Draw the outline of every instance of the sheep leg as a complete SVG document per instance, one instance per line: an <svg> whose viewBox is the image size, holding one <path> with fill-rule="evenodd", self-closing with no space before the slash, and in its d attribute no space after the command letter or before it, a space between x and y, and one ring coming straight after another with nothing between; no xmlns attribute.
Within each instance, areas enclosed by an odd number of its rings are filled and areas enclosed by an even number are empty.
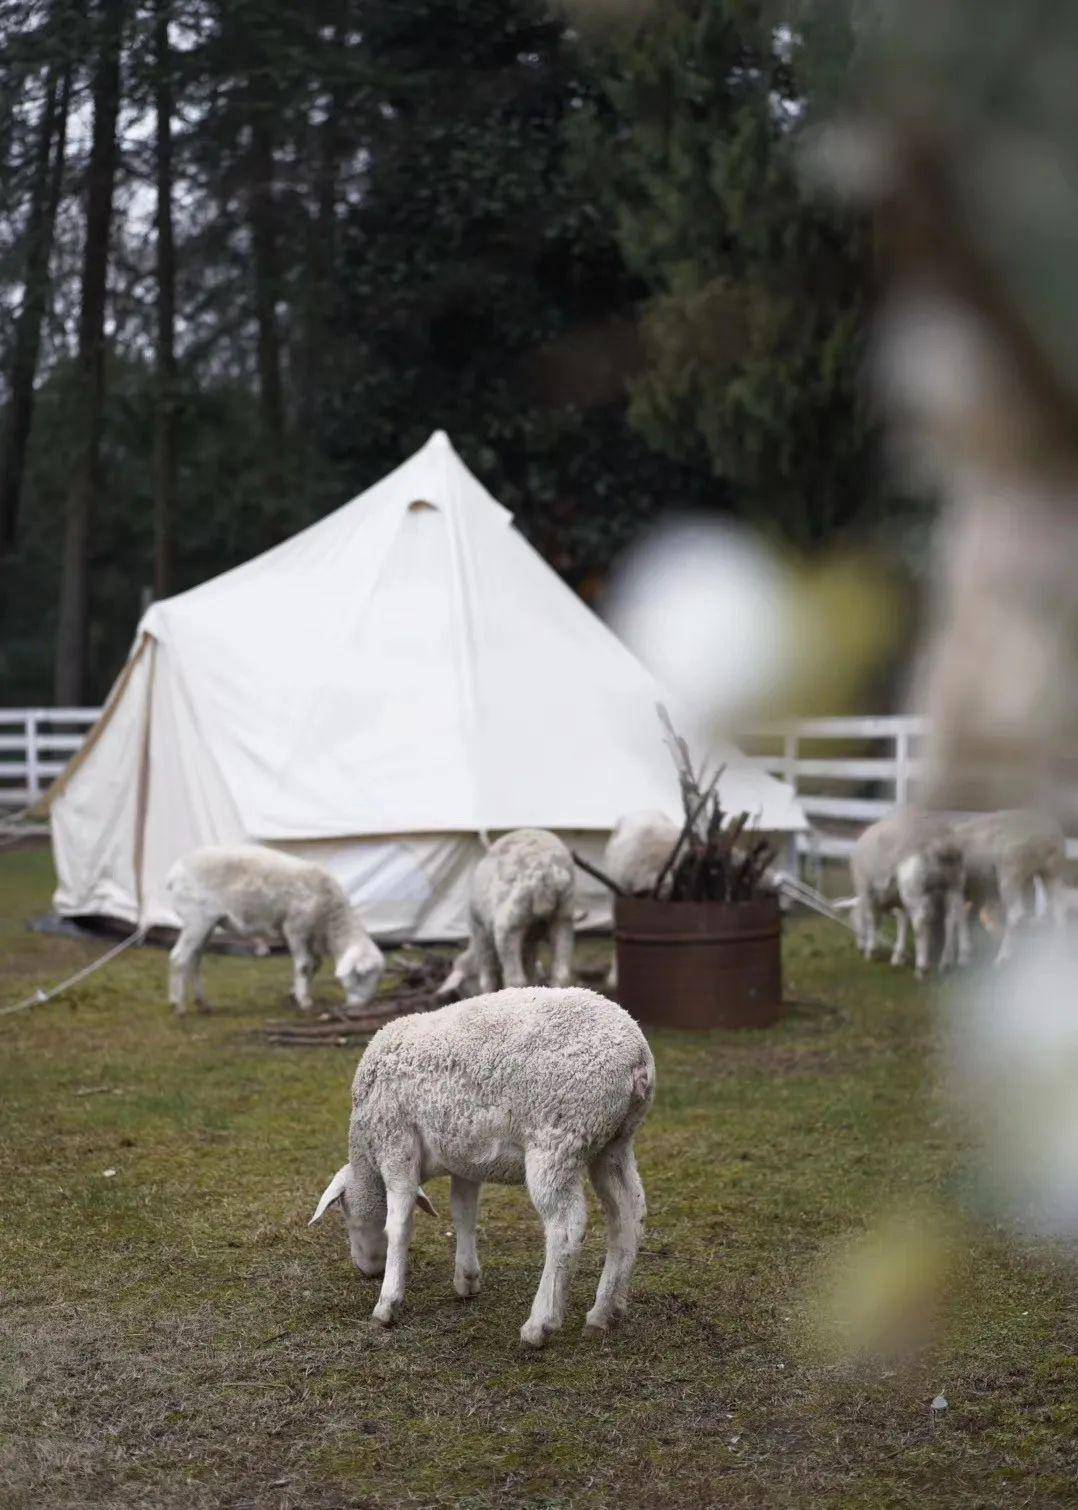
<svg viewBox="0 0 1078 1510"><path fill-rule="evenodd" d="M418 1185L387 1185L387 1212L386 1229L387 1249L384 1276L379 1299L372 1312L373 1319L384 1326L390 1326L397 1320L403 1305L409 1248L411 1239L413 1218Z"/></svg>
<svg viewBox="0 0 1078 1510"><path fill-rule="evenodd" d="M1027 908L1023 885L1011 875L1001 875L999 879L999 893L1003 922L1003 934L995 962L1002 965L1011 957L1014 951L1016 936L1027 915Z"/></svg>
<svg viewBox="0 0 1078 1510"><path fill-rule="evenodd" d="M556 914L551 927L552 953L552 984L557 987L569 987L572 982L572 963L574 943L574 924L572 912Z"/></svg>
<svg viewBox="0 0 1078 1510"><path fill-rule="evenodd" d="M948 963L956 962L959 967L968 966L972 958L972 940L970 926L970 909L965 895L960 891L956 891L953 896L948 918Z"/></svg>
<svg viewBox="0 0 1078 1510"><path fill-rule="evenodd" d="M436 994L438 998L447 998L454 995L461 990L473 969L473 951L470 945L456 957L450 973L438 988Z"/></svg>
<svg viewBox="0 0 1078 1510"><path fill-rule="evenodd" d="M463 1299L471 1298L479 1293L481 1286L481 1272L476 1243L476 1230L480 1183L452 1175L450 1205L456 1236L456 1251L454 1277L454 1287L457 1295Z"/></svg>
<svg viewBox="0 0 1078 1510"><path fill-rule="evenodd" d="M528 984L523 962L524 926L515 922L506 922L499 919L495 921L495 946L504 986L508 988L519 988Z"/></svg>
<svg viewBox="0 0 1078 1510"><path fill-rule="evenodd" d="M961 891L953 890L946 895L943 946L939 964L942 971L963 963L961 948L961 919L964 908L964 898Z"/></svg>
<svg viewBox="0 0 1078 1510"><path fill-rule="evenodd" d="M306 932L286 923L283 929L285 940L293 959L294 970L293 997L298 1008L302 1011L308 1011L312 1007L311 984L316 968L316 957L311 949Z"/></svg>
<svg viewBox="0 0 1078 1510"><path fill-rule="evenodd" d="M913 906L911 920L915 943L915 974L918 979L924 979L931 967L934 926L934 919L931 907L922 899Z"/></svg>
<svg viewBox="0 0 1078 1510"><path fill-rule="evenodd" d="M206 994L204 980L204 954L200 951L195 960L194 967L194 990L196 1005L201 1012L206 1012L210 1010Z"/></svg>
<svg viewBox="0 0 1078 1510"><path fill-rule="evenodd" d="M1067 926L1068 913L1065 887L1062 875L1048 875L1043 878L1049 914L1056 929L1061 930Z"/></svg>
<svg viewBox="0 0 1078 1510"><path fill-rule="evenodd" d="M646 1202L631 1143L613 1143L603 1150L590 1167L590 1178L602 1204L607 1223L607 1252L594 1303L586 1318L586 1331L603 1332L623 1319L627 1310L629 1285L643 1231Z"/></svg>
<svg viewBox="0 0 1078 1510"><path fill-rule="evenodd" d="M862 893L858 898L856 906L856 922L858 943L865 959L871 961L875 955L877 922L875 899L867 893Z"/></svg>
<svg viewBox="0 0 1078 1510"><path fill-rule="evenodd" d="M890 961L892 967L899 967L903 965L906 957L908 942L909 920L904 908L893 908L893 916L896 921L897 934Z"/></svg>
<svg viewBox="0 0 1078 1510"><path fill-rule="evenodd" d="M530 1314L520 1332L521 1342L530 1347L542 1347L548 1334L560 1328L564 1317L568 1287L586 1228L587 1210L580 1170L552 1160L548 1153L531 1149L525 1159L527 1188L533 1203L543 1222L545 1235L545 1263Z"/></svg>
<svg viewBox="0 0 1078 1510"><path fill-rule="evenodd" d="M198 966L202 951L215 925L215 920L208 923L184 924L170 954L169 985L169 999L175 1015L185 1015L190 987Z"/></svg>
<svg viewBox="0 0 1078 1510"><path fill-rule="evenodd" d="M479 991L483 994L496 991L499 985L499 958L489 932L479 921L474 919L472 941L479 982Z"/></svg>
<svg viewBox="0 0 1078 1510"><path fill-rule="evenodd" d="M542 975L539 955L540 937L537 931L530 931L525 940L522 953L525 975L528 983L541 983Z"/></svg>

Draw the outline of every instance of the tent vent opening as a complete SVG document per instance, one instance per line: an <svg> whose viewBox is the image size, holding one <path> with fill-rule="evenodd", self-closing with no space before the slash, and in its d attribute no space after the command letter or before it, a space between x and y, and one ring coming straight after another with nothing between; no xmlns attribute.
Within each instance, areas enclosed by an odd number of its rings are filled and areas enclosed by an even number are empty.
<svg viewBox="0 0 1078 1510"><path fill-rule="evenodd" d="M417 499L408 504L408 512L419 512L425 510L432 510L436 511L438 506L428 500Z"/></svg>

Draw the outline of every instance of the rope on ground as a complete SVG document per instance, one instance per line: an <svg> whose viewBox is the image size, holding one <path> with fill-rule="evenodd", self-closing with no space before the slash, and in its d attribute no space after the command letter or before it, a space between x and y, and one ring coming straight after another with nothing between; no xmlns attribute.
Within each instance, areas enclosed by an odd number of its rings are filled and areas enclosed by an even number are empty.
<svg viewBox="0 0 1078 1510"><path fill-rule="evenodd" d="M126 950L134 945L142 942L148 930L144 927L137 930L96 960L84 967L56 986L46 990L39 988L30 996L11 1006L0 1008L0 1018L47 1003L72 986L79 983L116 958Z"/></svg>
<svg viewBox="0 0 1078 1510"><path fill-rule="evenodd" d="M789 898L807 907L852 932L856 933L856 929L842 911L812 887L798 878L785 872L772 872L773 879L780 890Z"/></svg>
<svg viewBox="0 0 1078 1510"><path fill-rule="evenodd" d="M24 836L28 829L24 825L29 825L36 803L14 812L0 816L0 849L7 844L16 842Z"/></svg>

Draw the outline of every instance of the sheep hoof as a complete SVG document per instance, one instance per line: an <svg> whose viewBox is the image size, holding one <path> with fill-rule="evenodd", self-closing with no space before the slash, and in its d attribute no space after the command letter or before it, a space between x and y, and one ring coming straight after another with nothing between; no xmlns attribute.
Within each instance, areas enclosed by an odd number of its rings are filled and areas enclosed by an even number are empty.
<svg viewBox="0 0 1078 1510"><path fill-rule="evenodd" d="M479 1294L481 1289L481 1274L477 1271L470 1274L459 1271L454 1277L454 1288L458 1297L465 1300L473 1298Z"/></svg>
<svg viewBox="0 0 1078 1510"><path fill-rule="evenodd" d="M526 1347L533 1349L540 1349L544 1347L551 1329L540 1323L529 1320L521 1328L520 1337L521 1343Z"/></svg>
<svg viewBox="0 0 1078 1510"><path fill-rule="evenodd" d="M378 1301L372 1312L372 1319L379 1327L388 1328L394 1325L399 1318L401 1307L399 1302Z"/></svg>
<svg viewBox="0 0 1078 1510"><path fill-rule="evenodd" d="M621 1325L627 1313L627 1308L616 1306L604 1315L594 1310L587 1314L583 1331L584 1337L597 1339L607 1335Z"/></svg>

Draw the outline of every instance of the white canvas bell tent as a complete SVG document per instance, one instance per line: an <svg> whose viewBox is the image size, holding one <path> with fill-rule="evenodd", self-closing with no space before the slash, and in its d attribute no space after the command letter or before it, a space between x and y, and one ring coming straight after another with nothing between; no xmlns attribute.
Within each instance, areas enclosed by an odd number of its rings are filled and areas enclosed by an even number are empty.
<svg viewBox="0 0 1078 1510"><path fill-rule="evenodd" d="M86 744L49 795L60 915L104 915L149 926L174 924L163 883L173 861L196 846L254 840L321 861L338 877L379 938L452 939L465 933L467 882L485 836L525 825L554 829L595 859L621 813L647 807L679 811L677 784L654 711L661 691L636 660L541 559L438 431L423 448L374 487L293 538L199 587L153 605L143 618L130 658ZM807 826L791 790L735 757L720 785L726 807L753 811L763 829L791 831ZM605 893L582 888L592 923L609 916Z"/></svg>

